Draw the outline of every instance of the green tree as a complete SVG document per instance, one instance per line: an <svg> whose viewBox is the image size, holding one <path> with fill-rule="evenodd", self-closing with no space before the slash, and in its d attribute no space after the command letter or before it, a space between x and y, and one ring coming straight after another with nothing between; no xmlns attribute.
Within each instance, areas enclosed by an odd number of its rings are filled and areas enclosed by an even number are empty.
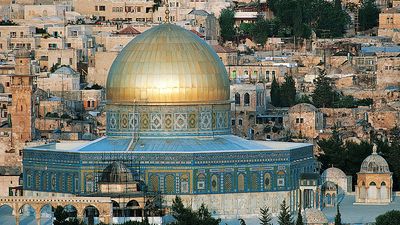
<svg viewBox="0 0 400 225"><path fill-rule="evenodd" d="M217 225L220 223L220 219L216 219L212 217L206 206L203 203L197 211L194 211L190 208L184 206L182 202L180 197L176 196L177 197L173 200L172 211L172 216L174 217L175 221L169 224L172 225L201 225L205 224L210 225Z"/></svg>
<svg viewBox="0 0 400 225"><path fill-rule="evenodd" d="M271 28L270 22L264 19L260 19L256 21L250 32L253 38L256 43L262 45L260 46L264 46L266 42L270 32L270 26Z"/></svg>
<svg viewBox="0 0 400 225"><path fill-rule="evenodd" d="M376 5L374 0L364 0L358 12L359 24L359 29L362 31L370 29L375 27L378 25L379 15L380 11Z"/></svg>
<svg viewBox="0 0 400 225"><path fill-rule="evenodd" d="M237 219L239 220L240 225L246 225L246 222L241 218Z"/></svg>
<svg viewBox="0 0 400 225"><path fill-rule="evenodd" d="M61 206L57 206L54 212L54 216L55 218L53 222L54 225L63 225L63 224L68 217L64 210L65 209Z"/></svg>
<svg viewBox="0 0 400 225"><path fill-rule="evenodd" d="M387 212L381 215L376 218L376 222L375 225L396 225L400 224L400 211L398 210L394 210Z"/></svg>
<svg viewBox="0 0 400 225"><path fill-rule="evenodd" d="M271 90L270 94L271 100L271 104L276 107L280 107L281 105L281 98L280 100L281 94L281 89L279 83L277 82L275 77L273 77L273 80L271 86Z"/></svg>
<svg viewBox="0 0 400 225"><path fill-rule="evenodd" d="M335 221L334 225L342 225L341 218L341 216L339 208L339 204L337 204L337 213L335 217Z"/></svg>
<svg viewBox="0 0 400 225"><path fill-rule="evenodd" d="M220 219L216 219L212 217L210 212L209 212L207 207L203 204L201 204L201 205L197 212L196 213L197 217L199 222L198 225L204 224L209 225L217 225L219 224L221 220Z"/></svg>
<svg viewBox="0 0 400 225"><path fill-rule="evenodd" d="M296 225L304 225L302 216L301 211L301 207L299 206L297 217L296 221Z"/></svg>
<svg viewBox="0 0 400 225"><path fill-rule="evenodd" d="M296 94L295 82L292 76L288 75L285 75L285 81L280 89L281 91L281 96L280 98L281 102L281 106L285 107L289 107L294 105L295 104Z"/></svg>
<svg viewBox="0 0 400 225"><path fill-rule="evenodd" d="M319 108L324 107L322 108L328 107L332 107L334 100L336 94L335 93L331 85L330 80L329 78L324 75L326 74L322 74L316 79L315 88L315 89L312 95L312 100L314 105Z"/></svg>
<svg viewBox="0 0 400 225"><path fill-rule="evenodd" d="M219 19L220 31L223 41L231 41L233 40L235 36L234 19L234 11L230 9L223 9L221 12Z"/></svg>
<svg viewBox="0 0 400 225"><path fill-rule="evenodd" d="M254 23L241 23L239 27L239 28L245 36L246 35L251 35L252 31L254 28Z"/></svg>
<svg viewBox="0 0 400 225"><path fill-rule="evenodd" d="M264 208L260 208L260 211L261 217L259 218L260 222L261 225L272 225L272 216L270 212L268 207L265 206Z"/></svg>
<svg viewBox="0 0 400 225"><path fill-rule="evenodd" d="M291 215L290 216L289 206L286 205L286 201L284 199L282 203L280 206L280 212L278 217L278 221L279 225L293 225L293 223Z"/></svg>

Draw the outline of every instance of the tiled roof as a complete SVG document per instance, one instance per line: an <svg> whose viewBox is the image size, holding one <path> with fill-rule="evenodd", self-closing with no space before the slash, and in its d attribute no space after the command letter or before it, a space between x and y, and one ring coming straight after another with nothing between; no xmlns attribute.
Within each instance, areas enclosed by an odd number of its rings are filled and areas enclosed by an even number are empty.
<svg viewBox="0 0 400 225"><path fill-rule="evenodd" d="M116 33L119 33L117 34L130 35L137 35L141 33L130 25L128 26L127 27L123 29Z"/></svg>

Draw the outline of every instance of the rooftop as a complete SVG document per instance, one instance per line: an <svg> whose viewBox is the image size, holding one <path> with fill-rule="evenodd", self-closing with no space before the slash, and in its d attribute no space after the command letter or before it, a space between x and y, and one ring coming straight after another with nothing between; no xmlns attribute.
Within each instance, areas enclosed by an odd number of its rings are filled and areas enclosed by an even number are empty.
<svg viewBox="0 0 400 225"><path fill-rule="evenodd" d="M211 153L215 152L254 151L263 151L267 150L272 151L289 150L293 148L306 147L311 146L310 144L267 141L250 141L231 135L223 135L212 138L206 138L186 137L172 138L168 137L162 138L140 138L137 142L133 141L132 137L105 137L89 142L80 141L78 142L74 141L68 142L54 143L30 148L30 149L41 150L48 150L74 152L126 152L149 153Z"/></svg>

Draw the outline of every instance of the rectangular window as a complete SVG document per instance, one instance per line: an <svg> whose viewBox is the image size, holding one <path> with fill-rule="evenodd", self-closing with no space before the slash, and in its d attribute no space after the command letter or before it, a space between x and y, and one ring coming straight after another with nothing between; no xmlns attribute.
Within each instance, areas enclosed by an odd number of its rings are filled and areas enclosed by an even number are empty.
<svg viewBox="0 0 400 225"><path fill-rule="evenodd" d="M296 118L296 123L299 123L300 121L300 119L298 118Z"/></svg>
<svg viewBox="0 0 400 225"><path fill-rule="evenodd" d="M205 189L205 182L203 181L198 181L197 185L198 183L197 188L201 190Z"/></svg>
<svg viewBox="0 0 400 225"><path fill-rule="evenodd" d="M300 118L300 123L304 123L304 118Z"/></svg>
<svg viewBox="0 0 400 225"><path fill-rule="evenodd" d="M98 11L98 6L95 6L95 11Z"/></svg>
<svg viewBox="0 0 400 225"><path fill-rule="evenodd" d="M61 58L57 58L57 63L61 65Z"/></svg>
<svg viewBox="0 0 400 225"><path fill-rule="evenodd" d="M239 119L239 124L241 127L242 123L242 119Z"/></svg>
<svg viewBox="0 0 400 225"><path fill-rule="evenodd" d="M106 9L106 7L104 6L99 6L99 11L105 11Z"/></svg>
<svg viewBox="0 0 400 225"><path fill-rule="evenodd" d="M284 186L284 178L278 178L277 181L277 186L281 187Z"/></svg>
<svg viewBox="0 0 400 225"><path fill-rule="evenodd" d="M235 124L235 119L232 119L231 124L233 127Z"/></svg>

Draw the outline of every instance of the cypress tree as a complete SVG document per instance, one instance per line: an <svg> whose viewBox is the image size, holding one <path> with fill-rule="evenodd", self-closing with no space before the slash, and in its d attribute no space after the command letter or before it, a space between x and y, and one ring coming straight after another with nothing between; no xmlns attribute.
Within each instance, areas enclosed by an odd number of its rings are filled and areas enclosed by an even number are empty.
<svg viewBox="0 0 400 225"><path fill-rule="evenodd" d="M261 225L272 225L271 221L272 221L271 213L269 212L269 208L267 207L263 207L265 208L260 208L261 217L259 218L260 222Z"/></svg>
<svg viewBox="0 0 400 225"><path fill-rule="evenodd" d="M280 213L278 217L278 221L279 225L293 225L293 223L289 210L289 206L286 205L286 201L284 199L280 207Z"/></svg>
<svg viewBox="0 0 400 225"><path fill-rule="evenodd" d="M341 215L339 209L339 204L337 204L337 213L335 217L335 223L333 224L338 225L342 225L341 220Z"/></svg>
<svg viewBox="0 0 400 225"><path fill-rule="evenodd" d="M276 107L280 107L281 105L281 98L280 100L281 94L281 88L277 81L275 77L273 77L273 80L271 86L271 90L270 94L271 98L271 104Z"/></svg>

